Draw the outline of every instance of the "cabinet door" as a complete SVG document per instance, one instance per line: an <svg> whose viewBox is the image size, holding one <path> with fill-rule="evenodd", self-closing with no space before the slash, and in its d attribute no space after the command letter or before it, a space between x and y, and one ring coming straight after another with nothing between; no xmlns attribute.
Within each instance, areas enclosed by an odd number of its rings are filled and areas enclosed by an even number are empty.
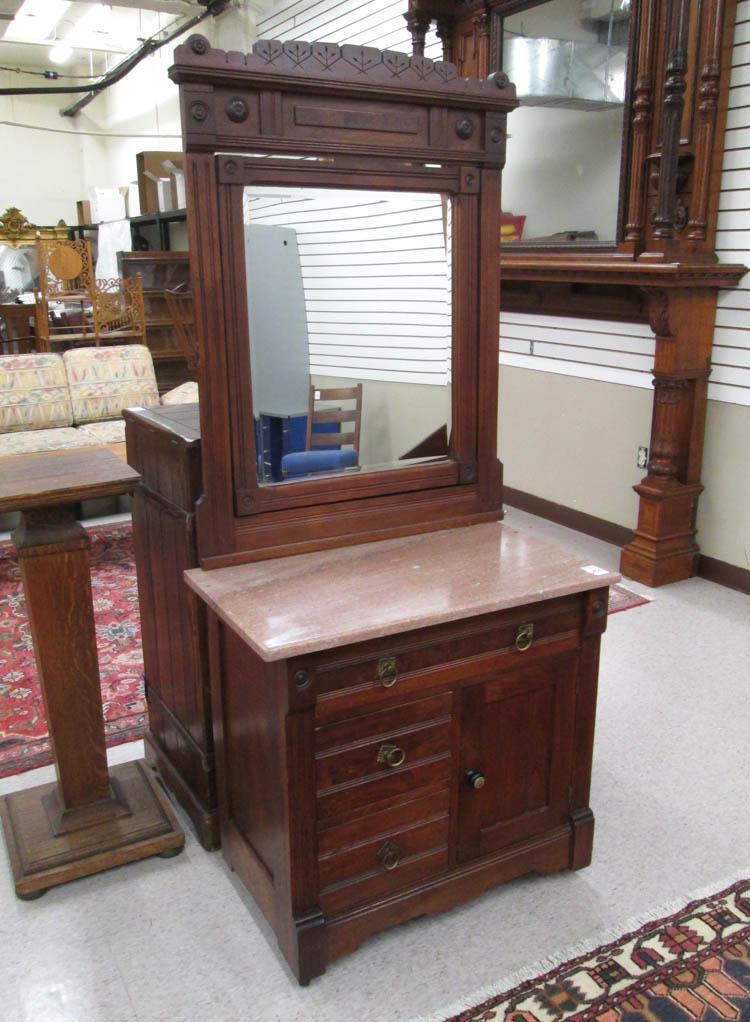
<svg viewBox="0 0 750 1022"><path fill-rule="evenodd" d="M465 689L462 695L458 851L459 861L485 855L561 825L567 817L572 763L577 667L577 653L504 674L490 681Z"/></svg>

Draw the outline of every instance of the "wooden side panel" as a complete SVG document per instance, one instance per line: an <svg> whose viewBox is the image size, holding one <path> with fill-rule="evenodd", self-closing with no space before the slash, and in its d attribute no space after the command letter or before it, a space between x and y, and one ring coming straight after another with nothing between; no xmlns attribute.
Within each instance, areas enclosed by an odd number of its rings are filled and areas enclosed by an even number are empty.
<svg viewBox="0 0 750 1022"><path fill-rule="evenodd" d="M283 856L283 799L279 791L279 782L282 778L283 742L277 726L274 694L265 677L265 666L231 630L221 628L221 652L223 695L223 710L225 723L224 760L226 775L227 818L232 821L248 845L273 877Z"/></svg>
<svg viewBox="0 0 750 1022"><path fill-rule="evenodd" d="M127 424L128 458L143 476L133 498L133 523L149 722L146 753L190 816L205 847L214 847L218 840L218 828L206 643L205 607L184 584L184 570L197 566L194 503L200 488L198 450L179 441L168 429L163 429L131 412Z"/></svg>

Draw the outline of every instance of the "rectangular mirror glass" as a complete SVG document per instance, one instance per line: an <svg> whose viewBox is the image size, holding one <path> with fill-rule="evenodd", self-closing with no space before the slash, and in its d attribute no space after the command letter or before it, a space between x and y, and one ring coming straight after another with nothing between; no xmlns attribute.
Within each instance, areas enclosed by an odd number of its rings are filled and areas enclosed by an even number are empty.
<svg viewBox="0 0 750 1022"><path fill-rule="evenodd" d="M502 66L516 86L520 106L510 117L506 167L503 176L503 217L500 240L508 244L587 245L616 242L630 27L630 0L550 0L502 18Z"/></svg>
<svg viewBox="0 0 750 1022"><path fill-rule="evenodd" d="M451 426L451 199L438 193L393 192L349 189L252 185L244 188L243 207L253 412L259 483L287 485L297 481L408 466L449 455Z"/></svg>

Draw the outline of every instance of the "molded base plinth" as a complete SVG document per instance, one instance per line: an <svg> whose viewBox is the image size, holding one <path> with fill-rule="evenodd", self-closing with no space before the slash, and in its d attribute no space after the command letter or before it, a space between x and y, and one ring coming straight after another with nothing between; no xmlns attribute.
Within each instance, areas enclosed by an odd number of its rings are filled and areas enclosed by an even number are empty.
<svg viewBox="0 0 750 1022"><path fill-rule="evenodd" d="M107 819L98 811L93 820L82 817L81 827L60 831L48 809L58 785L53 783L10 794L0 799L0 814L14 878L16 895L25 899L44 892L48 888L117 866L182 848L185 839L166 796L142 760L118 765L110 771L113 787L120 797L112 800L112 809ZM122 801L130 811L123 814Z"/></svg>
<svg viewBox="0 0 750 1022"><path fill-rule="evenodd" d="M699 551L695 538L695 516L698 498L702 490L701 484L681 484L673 480L647 478L633 488L640 498L638 523L633 540L621 550L620 571L626 576L651 587L656 587L691 577L697 570Z"/></svg>

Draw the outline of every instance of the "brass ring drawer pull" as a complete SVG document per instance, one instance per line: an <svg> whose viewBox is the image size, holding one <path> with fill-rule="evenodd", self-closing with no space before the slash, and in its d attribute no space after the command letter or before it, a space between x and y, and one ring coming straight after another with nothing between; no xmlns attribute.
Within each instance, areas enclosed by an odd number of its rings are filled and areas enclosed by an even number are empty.
<svg viewBox="0 0 750 1022"><path fill-rule="evenodd" d="M534 628L533 624L523 624L518 627L515 642L516 649L522 652L527 650L531 647L533 639Z"/></svg>
<svg viewBox="0 0 750 1022"><path fill-rule="evenodd" d="M390 871L396 868L400 862L400 851L399 846L394 842L388 841L377 851L377 857L384 869Z"/></svg>
<svg viewBox="0 0 750 1022"><path fill-rule="evenodd" d="M402 748L396 745L390 744L382 744L378 751L377 758L378 764L394 768L402 766L406 760L406 751Z"/></svg>
<svg viewBox="0 0 750 1022"><path fill-rule="evenodd" d="M391 656L380 659L377 666L377 679L383 687L388 688L392 687L397 682L397 668L395 656Z"/></svg>

